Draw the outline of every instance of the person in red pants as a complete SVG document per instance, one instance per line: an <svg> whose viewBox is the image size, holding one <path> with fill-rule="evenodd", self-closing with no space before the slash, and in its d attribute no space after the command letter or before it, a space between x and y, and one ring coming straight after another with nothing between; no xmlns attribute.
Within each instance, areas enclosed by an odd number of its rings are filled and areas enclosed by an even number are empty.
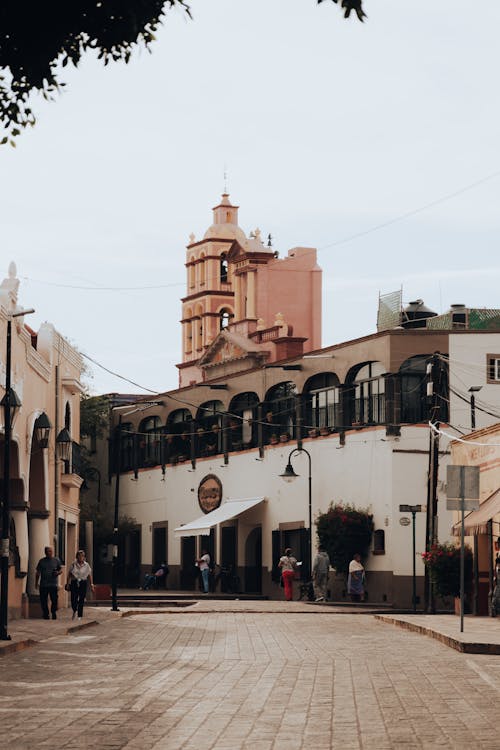
<svg viewBox="0 0 500 750"><path fill-rule="evenodd" d="M279 561L278 566L281 570L281 574L283 578L285 599L290 602L293 598L293 581L296 575L297 559L292 554L291 548L286 548L284 554Z"/></svg>

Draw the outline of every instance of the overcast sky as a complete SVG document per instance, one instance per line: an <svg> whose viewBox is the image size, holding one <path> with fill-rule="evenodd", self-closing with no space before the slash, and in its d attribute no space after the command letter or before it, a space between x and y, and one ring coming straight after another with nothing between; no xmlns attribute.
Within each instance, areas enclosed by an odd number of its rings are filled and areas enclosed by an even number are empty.
<svg viewBox="0 0 500 750"><path fill-rule="evenodd" d="M48 319L84 353L143 386L160 391L178 386L176 365L180 360L180 299L185 289L185 249L190 231L201 239L223 190L226 164L231 200L240 206L240 224L247 233L257 227L272 236L281 256L295 245L316 246L323 271L323 345L327 345L375 332L378 294L402 288L405 303L419 296L438 313L459 302L478 307L500 307L499 210L500 187L498 55L499 4L451 0L366 0L367 23L344 21L336 5L312 0L192 0L193 22L180 11L170 12L151 53L137 52L129 65L102 65L89 56L78 70L63 69L66 92L52 105L36 100L37 126L19 139L18 147L0 149L1 277L6 276L9 260L15 260L21 280L20 303L37 309L27 322L35 328ZM91 388L94 393L138 390L94 367Z"/></svg>

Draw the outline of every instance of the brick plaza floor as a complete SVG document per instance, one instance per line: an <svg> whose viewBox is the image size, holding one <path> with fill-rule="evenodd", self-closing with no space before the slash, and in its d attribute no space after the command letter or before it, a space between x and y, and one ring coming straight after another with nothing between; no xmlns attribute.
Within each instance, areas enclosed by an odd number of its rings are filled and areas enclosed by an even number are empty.
<svg viewBox="0 0 500 750"><path fill-rule="evenodd" d="M14 750L29 748L182 750L284 750L438 748L500 750L500 656L462 654L424 636L389 626L367 615L326 612L324 608L305 609L300 603L259 603L253 608L244 602L240 612L234 602L220 603L211 612L208 603L204 612L195 608L105 620L102 624L70 635L56 634L30 649L2 657L4 678L0 685L0 714L2 722L2 747Z"/></svg>

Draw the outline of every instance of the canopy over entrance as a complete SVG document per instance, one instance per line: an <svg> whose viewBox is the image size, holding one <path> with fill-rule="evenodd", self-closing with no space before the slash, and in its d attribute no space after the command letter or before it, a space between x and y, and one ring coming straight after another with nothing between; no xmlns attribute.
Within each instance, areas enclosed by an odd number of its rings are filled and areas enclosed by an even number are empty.
<svg viewBox="0 0 500 750"><path fill-rule="evenodd" d="M203 535L208 536L212 527L236 517L260 503L264 501L265 497L255 497L257 498L233 499L229 499L218 508L203 516L182 526L175 528L174 531L176 537L183 537Z"/></svg>
<svg viewBox="0 0 500 750"><path fill-rule="evenodd" d="M500 488L488 497L485 501L481 503L479 508L464 518L465 535L470 536L487 533L487 524L495 515L500 514ZM453 525L453 532L455 536L461 535L461 521Z"/></svg>

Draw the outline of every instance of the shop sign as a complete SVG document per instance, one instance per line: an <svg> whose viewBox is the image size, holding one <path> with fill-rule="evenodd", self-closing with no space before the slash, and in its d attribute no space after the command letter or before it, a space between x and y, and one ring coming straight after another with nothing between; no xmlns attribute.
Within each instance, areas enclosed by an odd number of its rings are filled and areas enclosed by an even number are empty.
<svg viewBox="0 0 500 750"><path fill-rule="evenodd" d="M210 474L204 477L200 483L198 489L198 500L200 507L204 513L208 513L216 509L221 505L222 497L222 484L217 476Z"/></svg>

